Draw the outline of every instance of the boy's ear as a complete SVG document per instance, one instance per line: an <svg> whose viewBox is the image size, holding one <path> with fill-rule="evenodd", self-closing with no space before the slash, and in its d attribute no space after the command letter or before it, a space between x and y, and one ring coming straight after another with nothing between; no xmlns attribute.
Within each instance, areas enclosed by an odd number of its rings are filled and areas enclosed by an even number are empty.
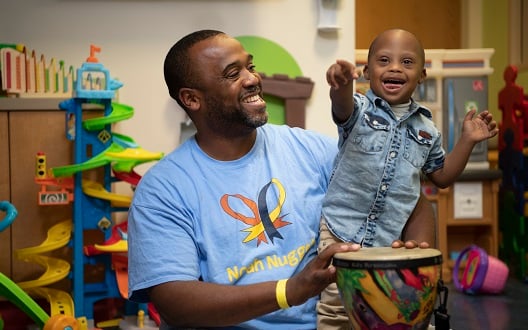
<svg viewBox="0 0 528 330"><path fill-rule="evenodd" d="M363 70L363 75L364 79L368 80L370 79L369 76L369 72L368 65L364 65Z"/></svg>
<svg viewBox="0 0 528 330"><path fill-rule="evenodd" d="M418 82L420 84L421 84L426 80L427 74L425 67L422 71L421 76Z"/></svg>
<svg viewBox="0 0 528 330"><path fill-rule="evenodd" d="M187 108L192 111L200 109L201 99L197 90L196 89L188 88L181 88L179 92L179 96L180 100L186 107Z"/></svg>

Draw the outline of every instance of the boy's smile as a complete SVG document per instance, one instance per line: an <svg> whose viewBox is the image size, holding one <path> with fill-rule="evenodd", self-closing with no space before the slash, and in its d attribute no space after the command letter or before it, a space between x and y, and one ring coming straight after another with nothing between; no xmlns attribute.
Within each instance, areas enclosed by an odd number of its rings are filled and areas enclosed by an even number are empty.
<svg viewBox="0 0 528 330"><path fill-rule="evenodd" d="M424 81L426 75L424 53L423 49L419 41L413 35L408 32L399 30L390 30L383 33L373 42L369 51L368 63L364 68L364 75L366 79L370 80L370 87L377 96L382 98L391 105L408 103L417 85Z"/></svg>

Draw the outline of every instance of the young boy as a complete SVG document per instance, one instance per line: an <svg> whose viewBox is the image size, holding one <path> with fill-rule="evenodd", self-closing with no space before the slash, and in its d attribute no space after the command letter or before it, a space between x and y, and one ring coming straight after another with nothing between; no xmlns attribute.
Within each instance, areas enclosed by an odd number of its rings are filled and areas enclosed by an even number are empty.
<svg viewBox="0 0 528 330"><path fill-rule="evenodd" d="M323 250L331 241L341 241L357 243L365 247L390 246L392 242L402 236L402 231L420 195L420 174L424 173L431 182L441 188L449 187L463 171L474 146L479 142L495 136L498 132L497 125L488 110L476 115L475 110L469 111L464 118L461 137L450 154L446 155L441 144L441 135L433 123L431 112L413 101L411 97L416 87L426 79L424 50L419 40L410 32L398 28L381 32L370 45L367 64L363 69L363 75L370 83L370 90L364 95L354 93L352 80L358 78L355 67L347 61L339 60L328 69L327 75L332 103L332 116L339 129L339 151L327 193L323 204L319 251ZM339 328L348 321L337 292L336 285L332 284L322 295L318 308L319 329L328 329L332 324Z"/></svg>

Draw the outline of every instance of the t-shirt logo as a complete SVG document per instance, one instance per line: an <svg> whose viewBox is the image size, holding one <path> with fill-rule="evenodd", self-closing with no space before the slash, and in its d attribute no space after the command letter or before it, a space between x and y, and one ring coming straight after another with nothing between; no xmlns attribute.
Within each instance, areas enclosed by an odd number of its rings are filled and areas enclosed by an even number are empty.
<svg viewBox="0 0 528 330"><path fill-rule="evenodd" d="M222 209L232 217L250 226L242 231L250 233L244 238L243 242L247 243L257 238L257 247L263 242L268 244L268 237L272 244L275 239L284 239L278 230L279 229L292 223L282 220L285 215L280 215L286 196L285 190L280 182L276 179L273 179L268 183L259 191L257 202L240 194L226 194L221 197L220 202ZM245 214L240 211L233 210L229 204L231 198L239 199L247 206L250 214ZM267 201L267 195L269 190L274 187L277 189L278 193L277 205L271 211Z"/></svg>

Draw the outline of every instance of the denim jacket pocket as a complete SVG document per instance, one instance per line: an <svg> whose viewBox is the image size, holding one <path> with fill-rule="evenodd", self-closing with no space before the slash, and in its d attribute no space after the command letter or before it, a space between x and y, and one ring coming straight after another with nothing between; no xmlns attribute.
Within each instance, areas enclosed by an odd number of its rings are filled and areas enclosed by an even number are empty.
<svg viewBox="0 0 528 330"><path fill-rule="evenodd" d="M421 169L424 165L427 159L430 150L433 144L433 136L428 132L423 130L410 127L407 127L407 132L405 140L405 145L404 158L409 162L415 167Z"/></svg>
<svg viewBox="0 0 528 330"><path fill-rule="evenodd" d="M353 137L353 141L359 150L368 153L376 153L381 152L384 148L390 128L390 123L384 118L371 113L365 112L362 117L355 135Z"/></svg>

